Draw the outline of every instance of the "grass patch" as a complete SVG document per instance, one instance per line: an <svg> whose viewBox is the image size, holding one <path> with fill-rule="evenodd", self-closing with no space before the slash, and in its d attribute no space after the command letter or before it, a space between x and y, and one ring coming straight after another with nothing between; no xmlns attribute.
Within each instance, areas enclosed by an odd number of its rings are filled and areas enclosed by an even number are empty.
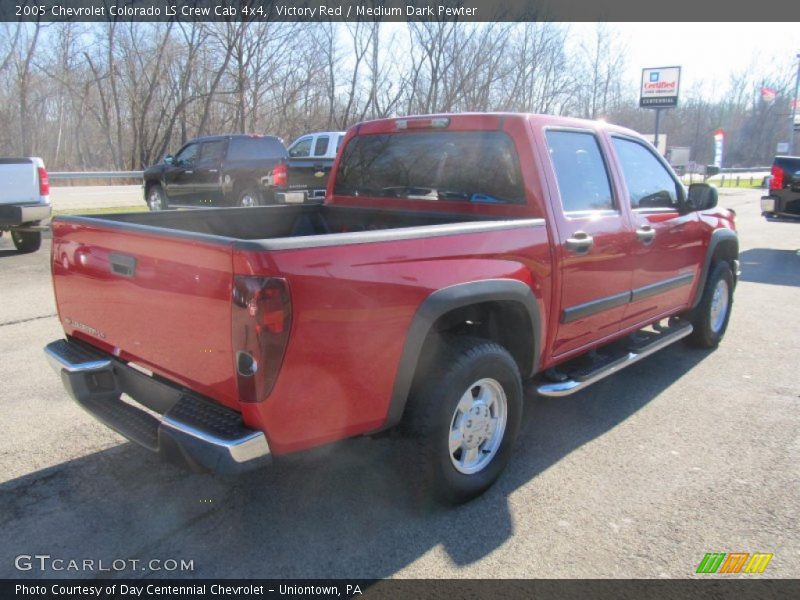
<svg viewBox="0 0 800 600"><path fill-rule="evenodd" d="M148 210L147 206L142 204L143 205L137 205L118 207L106 207L75 209L69 209L53 210L53 216L64 215L82 215L105 214L141 212L145 212Z"/></svg>

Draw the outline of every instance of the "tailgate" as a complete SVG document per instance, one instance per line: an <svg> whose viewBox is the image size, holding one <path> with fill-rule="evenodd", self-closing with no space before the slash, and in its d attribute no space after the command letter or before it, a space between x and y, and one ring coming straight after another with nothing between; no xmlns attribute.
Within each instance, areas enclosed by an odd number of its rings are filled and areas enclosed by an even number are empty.
<svg viewBox="0 0 800 600"><path fill-rule="evenodd" d="M177 234L173 236L125 230L124 226L83 217L60 217L53 222L52 270L58 312L65 332L225 404L238 409L231 339L232 246L228 241L196 241Z"/></svg>
<svg viewBox="0 0 800 600"><path fill-rule="evenodd" d="M0 204L19 204L36 203L40 201L37 167L31 159L0 159Z"/></svg>

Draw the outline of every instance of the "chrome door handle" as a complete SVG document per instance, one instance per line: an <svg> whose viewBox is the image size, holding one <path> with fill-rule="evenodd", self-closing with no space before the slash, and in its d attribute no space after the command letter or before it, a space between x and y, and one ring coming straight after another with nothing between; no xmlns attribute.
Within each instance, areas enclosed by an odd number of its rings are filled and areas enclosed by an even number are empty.
<svg viewBox="0 0 800 600"><path fill-rule="evenodd" d="M218 173L218 169L209 169L209 173Z"/></svg>
<svg viewBox="0 0 800 600"><path fill-rule="evenodd" d="M652 244L655 238L656 232L651 225L644 225L636 229L636 235L639 241L646 245Z"/></svg>
<svg viewBox="0 0 800 600"><path fill-rule="evenodd" d="M192 170L185 170L184 173L187 174L192 174L195 172Z"/></svg>
<svg viewBox="0 0 800 600"><path fill-rule="evenodd" d="M574 233L572 237L568 238L565 242L566 250L579 254L585 254L593 247L593 237L583 231L579 231Z"/></svg>

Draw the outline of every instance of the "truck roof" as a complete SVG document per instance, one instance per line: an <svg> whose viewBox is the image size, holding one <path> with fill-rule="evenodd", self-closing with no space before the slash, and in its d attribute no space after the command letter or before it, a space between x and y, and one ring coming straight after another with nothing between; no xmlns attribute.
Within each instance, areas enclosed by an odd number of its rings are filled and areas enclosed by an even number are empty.
<svg viewBox="0 0 800 600"><path fill-rule="evenodd" d="M639 137L641 135L633 130L601 121L534 113L500 112L466 112L464 113L442 113L415 115L388 118L362 122L350 127L360 133L384 133L397 130L396 122L400 121L434 119L450 119L452 123L456 123L467 129L471 128L484 129L497 127L499 123L509 119L518 120L526 120L538 126L571 127L584 129L613 131Z"/></svg>
<svg viewBox="0 0 800 600"><path fill-rule="evenodd" d="M188 140L187 143L192 142L198 142L215 141L229 139L254 138L273 138L283 142L278 136L267 134L246 134L238 133L236 134L219 134L202 136Z"/></svg>

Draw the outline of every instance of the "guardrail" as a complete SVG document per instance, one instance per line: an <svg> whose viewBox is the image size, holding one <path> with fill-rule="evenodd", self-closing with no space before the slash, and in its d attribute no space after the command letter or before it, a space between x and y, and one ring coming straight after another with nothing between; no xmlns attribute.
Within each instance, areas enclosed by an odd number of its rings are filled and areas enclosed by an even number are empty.
<svg viewBox="0 0 800 600"><path fill-rule="evenodd" d="M55 181L62 180L104 179L134 179L142 177L144 171L93 171L89 172L49 172L48 174L50 179Z"/></svg>

